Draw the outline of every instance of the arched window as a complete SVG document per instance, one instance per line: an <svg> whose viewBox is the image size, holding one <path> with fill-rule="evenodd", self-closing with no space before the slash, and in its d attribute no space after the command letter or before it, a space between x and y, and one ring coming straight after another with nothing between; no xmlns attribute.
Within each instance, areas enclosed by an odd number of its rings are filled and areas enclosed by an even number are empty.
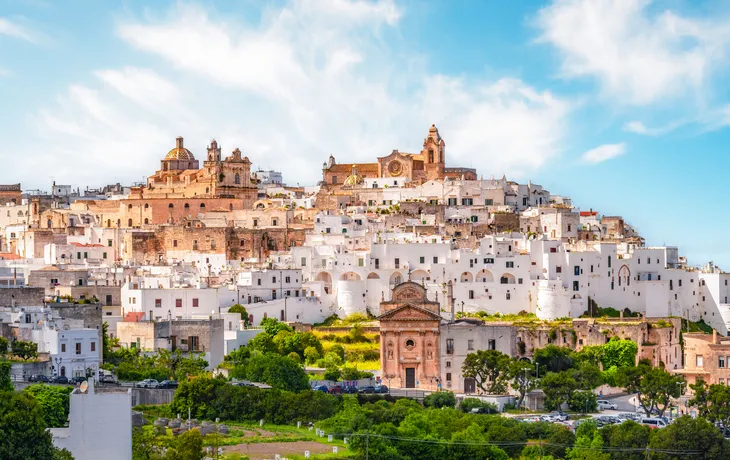
<svg viewBox="0 0 730 460"><path fill-rule="evenodd" d="M133 226L133 222L132 219L128 219L128 227L132 227Z"/></svg>
<svg viewBox="0 0 730 460"><path fill-rule="evenodd" d="M184 206L184 208L186 211L189 210L190 206L188 203L185 203Z"/></svg>
<svg viewBox="0 0 730 460"><path fill-rule="evenodd" d="M173 203L169 203L168 207L171 211L174 207Z"/></svg>
<svg viewBox="0 0 730 460"><path fill-rule="evenodd" d="M144 208L147 209L149 208L149 204L147 203L145 203Z"/></svg>
<svg viewBox="0 0 730 460"><path fill-rule="evenodd" d="M434 163L434 153L433 149L429 149L428 154L428 159L429 163Z"/></svg>
<svg viewBox="0 0 730 460"><path fill-rule="evenodd" d="M47 228L52 228L52 221L53 220L49 219L47 221Z"/></svg>
<svg viewBox="0 0 730 460"><path fill-rule="evenodd" d="M149 224L149 220L150 219L146 218L145 217L144 222L145 225Z"/></svg>
<svg viewBox="0 0 730 460"><path fill-rule="evenodd" d="M229 204L229 210L232 211L233 209L233 205L231 204L233 203Z"/></svg>
<svg viewBox="0 0 730 460"><path fill-rule="evenodd" d="M205 204L203 203L201 203L200 206L201 209L205 209Z"/></svg>
<svg viewBox="0 0 730 460"><path fill-rule="evenodd" d="M234 177L234 183L236 184L240 184L240 176L237 172Z"/></svg>
<svg viewBox="0 0 730 460"><path fill-rule="evenodd" d="M411 339L407 339L405 343L406 348L411 348L415 347L415 342Z"/></svg>
<svg viewBox="0 0 730 460"><path fill-rule="evenodd" d="M133 207L132 204L129 204L128 206L128 210L129 210L131 211Z"/></svg>

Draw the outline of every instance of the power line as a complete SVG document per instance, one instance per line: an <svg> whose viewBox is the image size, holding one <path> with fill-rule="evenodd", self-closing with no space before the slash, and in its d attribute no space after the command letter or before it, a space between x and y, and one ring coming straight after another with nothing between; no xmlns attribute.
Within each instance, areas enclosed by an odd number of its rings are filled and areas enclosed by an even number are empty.
<svg viewBox="0 0 730 460"><path fill-rule="evenodd" d="M386 440L436 445L471 446L477 447L482 446L509 447L537 445L532 441L495 442L447 441L426 439L412 438L368 433L332 433L333 436L342 437L366 437L366 446L369 446L369 438L375 438L386 439ZM599 448L588 446L579 446L564 444L541 442L539 446L543 447L566 448L602 452L647 452L647 455L651 453L660 453L678 455L702 455L706 452L700 451L659 449L646 447L636 448L608 447Z"/></svg>

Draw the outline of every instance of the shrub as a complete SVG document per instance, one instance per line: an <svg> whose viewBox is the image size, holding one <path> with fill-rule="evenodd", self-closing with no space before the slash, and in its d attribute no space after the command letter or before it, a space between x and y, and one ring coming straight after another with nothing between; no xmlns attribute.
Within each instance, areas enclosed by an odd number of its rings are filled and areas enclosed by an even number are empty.
<svg viewBox="0 0 730 460"><path fill-rule="evenodd" d="M578 412L593 412L597 411L597 396L591 391L574 391L571 395L568 401L568 404L571 410Z"/></svg>
<svg viewBox="0 0 730 460"><path fill-rule="evenodd" d="M321 357L321 355L318 350L314 347L309 346L304 351L305 363L310 364L317 362Z"/></svg>
<svg viewBox="0 0 730 460"><path fill-rule="evenodd" d="M456 406L456 401L454 393L450 392L437 392L431 394L424 399L424 406L427 407L439 408L444 407L448 407L452 408Z"/></svg>
<svg viewBox="0 0 730 460"><path fill-rule="evenodd" d="M473 409L479 409L479 413L497 413L498 411L496 404L486 402L476 398L464 398L460 404L459 409L463 412L467 413L471 413Z"/></svg>

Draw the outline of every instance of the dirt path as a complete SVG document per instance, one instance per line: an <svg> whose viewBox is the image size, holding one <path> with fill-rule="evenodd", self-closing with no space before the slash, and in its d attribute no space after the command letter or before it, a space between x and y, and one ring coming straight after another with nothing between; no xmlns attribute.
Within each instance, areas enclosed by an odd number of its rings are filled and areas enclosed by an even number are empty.
<svg viewBox="0 0 730 460"><path fill-rule="evenodd" d="M241 444L233 446L228 446L224 447L224 451L230 453L238 453L248 455L253 460L264 460L273 459L275 454L280 454L283 456L290 454L294 454L303 455L307 449L313 454L318 453L332 453L332 446L318 443L313 441L298 441L296 442L284 442L262 443Z"/></svg>

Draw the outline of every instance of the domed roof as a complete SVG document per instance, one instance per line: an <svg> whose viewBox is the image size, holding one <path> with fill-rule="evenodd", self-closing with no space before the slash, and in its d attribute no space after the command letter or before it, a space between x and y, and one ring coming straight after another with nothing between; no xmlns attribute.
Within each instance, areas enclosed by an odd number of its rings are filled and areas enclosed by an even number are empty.
<svg viewBox="0 0 730 460"><path fill-rule="evenodd" d="M347 177L343 184L345 186L350 186L359 185L363 183L364 181L363 177L355 173Z"/></svg>
<svg viewBox="0 0 730 460"><path fill-rule="evenodd" d="M182 160L191 161L195 160L194 156L188 149L184 148L183 143L183 137L176 137L176 147L170 150L166 155L165 160Z"/></svg>

